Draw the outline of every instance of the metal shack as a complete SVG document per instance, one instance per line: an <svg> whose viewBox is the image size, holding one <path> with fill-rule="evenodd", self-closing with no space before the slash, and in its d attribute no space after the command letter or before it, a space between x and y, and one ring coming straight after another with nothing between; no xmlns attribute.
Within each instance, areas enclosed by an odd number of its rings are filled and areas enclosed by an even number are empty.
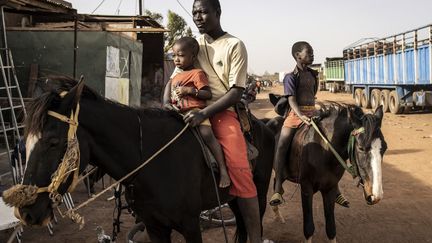
<svg viewBox="0 0 432 243"><path fill-rule="evenodd" d="M148 67L163 66L163 34L166 30L148 16L116 16L76 14L75 12L54 14L48 14L35 9L23 11L19 9L6 9L6 25L7 45L12 51L18 78L24 97L31 97L36 79L51 74L72 76L78 78L83 74L86 83L101 95L127 105L140 106L141 102L142 89L147 86L142 84L142 80L148 81L155 76ZM149 58L145 53L153 54L154 50L160 49L162 54L159 61L153 57ZM142 43L151 38L151 43L147 42L144 49Z"/></svg>

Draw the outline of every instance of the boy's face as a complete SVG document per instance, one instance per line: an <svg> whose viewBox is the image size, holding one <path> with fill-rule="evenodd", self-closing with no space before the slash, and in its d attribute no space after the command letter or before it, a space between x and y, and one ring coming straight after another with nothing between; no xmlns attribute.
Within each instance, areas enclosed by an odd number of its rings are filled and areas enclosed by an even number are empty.
<svg viewBox="0 0 432 243"><path fill-rule="evenodd" d="M301 52L297 52L296 55L296 60L301 64L309 65L313 63L314 59L314 52L312 47L311 46L307 46L303 48Z"/></svg>
<svg viewBox="0 0 432 243"><path fill-rule="evenodd" d="M185 70L192 67L196 58L192 51L192 48L188 48L184 45L180 44L174 44L173 49L173 54L174 62L175 66L183 70Z"/></svg>
<svg viewBox="0 0 432 243"><path fill-rule="evenodd" d="M195 0L193 6L192 14L193 16L193 20L199 31L202 34L211 32L219 26L219 13L212 6L207 0Z"/></svg>

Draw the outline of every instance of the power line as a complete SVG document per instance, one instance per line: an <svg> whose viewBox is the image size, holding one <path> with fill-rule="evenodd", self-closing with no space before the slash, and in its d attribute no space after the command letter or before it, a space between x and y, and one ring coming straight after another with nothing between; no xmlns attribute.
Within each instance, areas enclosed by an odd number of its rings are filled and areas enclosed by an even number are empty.
<svg viewBox="0 0 432 243"><path fill-rule="evenodd" d="M102 0L99 4L91 13L92 15L105 1L106 0Z"/></svg>
<svg viewBox="0 0 432 243"><path fill-rule="evenodd" d="M120 7L123 1L124 0L120 0L120 1L117 7L115 14L119 15L120 11Z"/></svg>
<svg viewBox="0 0 432 243"><path fill-rule="evenodd" d="M193 17L190 13L182 4L179 0L176 0L177 2L186 13L193 19Z"/></svg>

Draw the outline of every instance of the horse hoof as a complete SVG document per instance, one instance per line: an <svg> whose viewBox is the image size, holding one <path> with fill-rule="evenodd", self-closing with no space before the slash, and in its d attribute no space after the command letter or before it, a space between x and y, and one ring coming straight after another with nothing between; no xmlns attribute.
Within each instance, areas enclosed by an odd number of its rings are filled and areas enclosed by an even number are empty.
<svg viewBox="0 0 432 243"><path fill-rule="evenodd" d="M305 239L304 243L312 243L312 237L308 238L310 239Z"/></svg>
<svg viewBox="0 0 432 243"><path fill-rule="evenodd" d="M274 243L274 241L267 239L265 239L261 242L264 243Z"/></svg>
<svg viewBox="0 0 432 243"><path fill-rule="evenodd" d="M335 202L340 205L344 207L349 208L350 206L350 202L341 194L339 194L336 198Z"/></svg>
<svg viewBox="0 0 432 243"><path fill-rule="evenodd" d="M272 206L277 206L281 205L284 201L284 199L283 199L281 194L279 193L274 193L270 200L269 204Z"/></svg>

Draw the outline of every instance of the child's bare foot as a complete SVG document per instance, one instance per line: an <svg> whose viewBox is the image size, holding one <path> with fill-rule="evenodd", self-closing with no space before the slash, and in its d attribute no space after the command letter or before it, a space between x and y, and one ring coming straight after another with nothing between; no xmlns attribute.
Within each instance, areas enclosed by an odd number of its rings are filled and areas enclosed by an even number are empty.
<svg viewBox="0 0 432 243"><path fill-rule="evenodd" d="M222 170L220 172L220 178L219 187L222 188L226 188L226 187L230 186L231 182L230 178L227 172Z"/></svg>

